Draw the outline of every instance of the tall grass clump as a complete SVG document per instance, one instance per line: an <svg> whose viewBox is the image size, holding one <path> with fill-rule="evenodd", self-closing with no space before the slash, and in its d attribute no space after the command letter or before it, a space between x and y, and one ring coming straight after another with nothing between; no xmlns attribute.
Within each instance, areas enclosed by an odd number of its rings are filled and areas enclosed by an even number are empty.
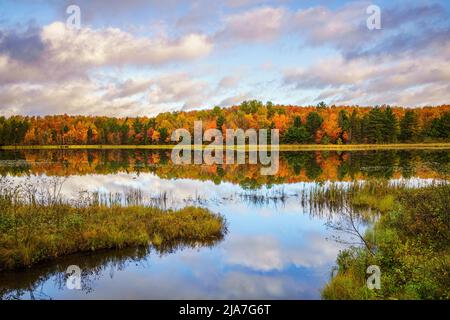
<svg viewBox="0 0 450 320"><path fill-rule="evenodd" d="M400 189L394 196L394 207L383 214L365 236L365 241L369 242L376 248L371 255L369 250L359 247L352 247L340 253L337 260L337 273L325 287L322 292L322 296L327 299L450 299L450 270L449 266L450 256L450 218L448 206L450 202L450 186L447 182L413 189ZM381 289L372 291L366 288L366 268L370 265L376 265L380 267L381 273Z"/></svg>
<svg viewBox="0 0 450 320"><path fill-rule="evenodd" d="M151 245L162 250L176 247L180 245L211 245L222 239L226 232L226 222L222 216L201 208L187 207L177 211L134 205L124 206L117 202L106 204L91 196L86 194L73 201L64 200L61 194L61 185L57 180L47 180L15 186L5 178L0 178L0 270L11 269L30 266L38 262L77 252L92 251L103 249ZM130 200L126 203L134 203L136 200ZM133 196L139 199L139 194Z"/></svg>
<svg viewBox="0 0 450 320"><path fill-rule="evenodd" d="M424 187L437 187L448 184L446 181L433 181L424 185L413 185L404 180L398 181L390 181L386 179L374 179L363 181L355 181L348 183L341 183L333 182L324 185L318 184L311 188L302 190L299 195L302 206L309 207L312 212L323 212L327 211L339 213L348 208L361 213L365 211L381 213L382 214L394 209L395 203L395 198L399 195L409 190Z"/></svg>

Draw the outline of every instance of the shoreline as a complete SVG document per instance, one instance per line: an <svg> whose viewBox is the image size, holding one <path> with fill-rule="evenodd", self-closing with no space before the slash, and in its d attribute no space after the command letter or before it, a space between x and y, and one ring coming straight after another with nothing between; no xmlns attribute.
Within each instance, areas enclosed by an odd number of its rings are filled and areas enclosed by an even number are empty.
<svg viewBox="0 0 450 320"><path fill-rule="evenodd" d="M276 148L264 145L259 146L255 145L250 146L246 144L244 147L236 146L222 146L222 150L237 150L254 151L272 149L283 151L353 151L376 150L409 150L413 149L434 150L441 150L450 149L450 143L421 143L381 144L365 144L343 145L320 145L314 144L306 145L280 145ZM20 146L13 146L0 146L0 150L84 150L99 150L103 149L107 150L122 149L162 150L171 150L177 148L181 149L186 146L176 145L42 145ZM191 145L191 150L215 149L207 145L199 146Z"/></svg>

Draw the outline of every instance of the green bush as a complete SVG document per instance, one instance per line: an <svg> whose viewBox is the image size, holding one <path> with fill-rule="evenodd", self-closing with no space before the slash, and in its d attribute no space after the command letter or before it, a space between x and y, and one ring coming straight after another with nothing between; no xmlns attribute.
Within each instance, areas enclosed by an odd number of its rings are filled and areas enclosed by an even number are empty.
<svg viewBox="0 0 450 320"><path fill-rule="evenodd" d="M338 272L325 287L321 293L324 299L450 299L450 270L449 266L450 256L450 226L448 206L450 202L450 185L444 184L413 190L402 190L395 199L382 201L384 207L389 208L374 225L373 230L368 231L365 237L366 242L375 239L373 245L377 248L374 256L369 255L367 250L359 248L351 248L340 253L337 259L337 268ZM370 265L379 265L381 270L381 289L373 291L366 290L366 268Z"/></svg>

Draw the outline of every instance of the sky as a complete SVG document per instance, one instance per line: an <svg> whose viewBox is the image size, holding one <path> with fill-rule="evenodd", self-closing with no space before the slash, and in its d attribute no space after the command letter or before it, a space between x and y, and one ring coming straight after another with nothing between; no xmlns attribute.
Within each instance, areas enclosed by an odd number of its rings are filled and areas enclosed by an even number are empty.
<svg viewBox="0 0 450 320"><path fill-rule="evenodd" d="M162 112L195 110L217 106L226 107L252 99L292 105L315 105L322 100L330 105L378 105L385 104L415 107L450 103L450 1L378 1L204 0L0 0L0 115L47 115L52 114L125 116L153 116ZM369 29L367 8L373 4L380 8L380 29ZM66 11L70 4L80 7L80 28L67 27L69 15Z"/></svg>

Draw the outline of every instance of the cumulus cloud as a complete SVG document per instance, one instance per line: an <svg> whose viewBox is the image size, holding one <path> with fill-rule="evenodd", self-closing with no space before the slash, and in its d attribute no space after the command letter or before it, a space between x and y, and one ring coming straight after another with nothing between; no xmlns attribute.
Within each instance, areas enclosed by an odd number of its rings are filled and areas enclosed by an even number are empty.
<svg viewBox="0 0 450 320"><path fill-rule="evenodd" d="M226 253L225 258L227 263L234 265L240 265L258 271L268 272L271 271L281 271L292 265L299 267L318 267L330 264L334 261L340 247L334 242L327 241L322 235L313 233L305 233L301 242L294 245L286 245L281 243L276 239L270 235L258 236L235 237L228 240L224 246Z"/></svg>
<svg viewBox="0 0 450 320"><path fill-rule="evenodd" d="M449 25L442 7L436 4L390 8L382 11L382 30L370 31L365 25L365 2L348 5L334 11L325 7L316 7L298 11L295 16L296 25L301 27L307 44L314 46L331 46L338 50L336 55L323 58L303 68L286 70L283 77L284 84L299 90L314 90L319 91L315 101L326 100L330 103L339 104L381 104L386 103L398 105L415 106L447 103L450 97L450 93L446 92L450 78L450 40L448 36Z"/></svg>
<svg viewBox="0 0 450 320"><path fill-rule="evenodd" d="M207 82L191 78L187 73L176 73L172 74L166 74L149 78L120 80L121 79L110 79L111 83L104 84L100 81L94 80L90 81L72 80L59 83L34 84L22 83L5 85L0 87L0 103L3 107L0 111L0 115L27 114L41 115L46 114L58 114L62 113L119 116L142 115L155 114L170 110L188 109L205 107L205 102L212 97L213 91Z"/></svg>
<svg viewBox="0 0 450 320"><path fill-rule="evenodd" d="M39 33L40 32L39 28L32 27L30 26L25 32L21 33L14 31L4 33L0 31L0 54L10 56L22 62L33 62L39 58L45 48Z"/></svg>
<svg viewBox="0 0 450 320"><path fill-rule="evenodd" d="M137 101L131 97L127 97L115 99L107 99L100 94L101 87L94 82L78 81L71 81L59 84L55 83L42 85L36 84L15 84L4 86L0 88L0 104L4 107L0 110L0 114L8 116L15 114L22 114L41 115L66 113L71 114L114 115L119 116L133 114L141 114L143 106Z"/></svg>
<svg viewBox="0 0 450 320"><path fill-rule="evenodd" d="M86 78L88 72L94 68L107 67L119 67L129 65L157 66L178 61L188 61L203 57L209 54L212 49L212 44L204 35L190 34L178 39L158 38L139 38L115 28L99 29L84 28L80 30L70 30L62 23L56 22L42 28L41 33L30 35L26 33L20 36L14 33L10 34L5 34L0 37L0 67L6 68L5 77L2 77L1 82L6 83L37 81L43 82L52 81L59 81L69 78Z"/></svg>
<svg viewBox="0 0 450 320"><path fill-rule="evenodd" d="M372 3L368 2L356 2L347 4L335 10L322 6L303 9L296 12L293 16L291 25L300 32L307 45L316 46L330 46L336 48L347 58L362 55L386 53L391 54L412 48L416 50L421 48L420 43L432 41L436 38L443 38L448 32L447 14L440 4L434 4L412 5L399 7L381 8L381 30L369 30L366 25L367 14L365 9Z"/></svg>
<svg viewBox="0 0 450 320"><path fill-rule="evenodd" d="M356 4L347 5L340 9L334 11L325 6L307 8L296 12L293 17L293 27L305 37L308 44L315 46L330 45L334 45L340 47L352 46L366 40L369 35L374 35L375 33L367 32L365 11L368 4L358 3Z"/></svg>
<svg viewBox="0 0 450 320"><path fill-rule="evenodd" d="M225 89L232 88L237 86L240 80L240 77L236 75L231 75L233 76L226 76L221 79L218 85L218 88L221 89Z"/></svg>
<svg viewBox="0 0 450 320"><path fill-rule="evenodd" d="M179 74L175 74L163 76L151 85L149 96L150 104L170 104L183 102L182 108L186 110L197 107L198 108L204 106L205 101L207 101L211 93L209 85L205 81L191 79L188 74L183 73Z"/></svg>
<svg viewBox="0 0 450 320"><path fill-rule="evenodd" d="M1 114L8 115L17 113L34 114L46 114L66 112L73 114L81 113L118 115L139 112L147 105L151 104L172 103L187 107L200 104L206 86L179 74L139 79L132 79L125 81L111 79L101 82L96 75L100 74L104 68L120 69L134 66L157 67L174 62L194 60L208 55L212 49L212 44L204 35L190 34L174 39L163 37L152 38L135 36L116 28L70 30L62 23L56 22L39 29L29 29L21 33L7 30L0 33L0 101L2 105ZM151 93L146 99L135 95Z"/></svg>
<svg viewBox="0 0 450 320"><path fill-rule="evenodd" d="M175 61L189 60L206 56L212 51L212 45L204 35L195 34L191 34L175 40L170 40L166 38L148 39L150 38L139 38L115 28L109 28L101 30L97 30L86 28L79 30L68 30L63 23L54 23L44 28L42 36L45 43L47 43L50 51L55 53L53 56L55 62L64 63L78 64L90 66L105 66L112 65L117 66L131 64L157 65Z"/></svg>
<svg viewBox="0 0 450 320"><path fill-rule="evenodd" d="M444 92L450 82L450 62L443 56L426 56L414 57L404 56L400 59L388 56L383 58L371 58L365 57L349 60L338 57L327 59L304 69L286 71L284 77L285 84L293 86L297 89L315 89L322 90L316 101L329 99L330 103L341 104L381 104L385 103L409 106L443 104L450 100L450 91ZM437 92L441 93L439 95L431 94Z"/></svg>
<svg viewBox="0 0 450 320"><path fill-rule="evenodd" d="M216 39L222 41L228 41L263 42L272 40L280 34L282 28L283 18L286 10L282 8L264 7L254 9L227 16L224 19L224 27L215 36Z"/></svg>

